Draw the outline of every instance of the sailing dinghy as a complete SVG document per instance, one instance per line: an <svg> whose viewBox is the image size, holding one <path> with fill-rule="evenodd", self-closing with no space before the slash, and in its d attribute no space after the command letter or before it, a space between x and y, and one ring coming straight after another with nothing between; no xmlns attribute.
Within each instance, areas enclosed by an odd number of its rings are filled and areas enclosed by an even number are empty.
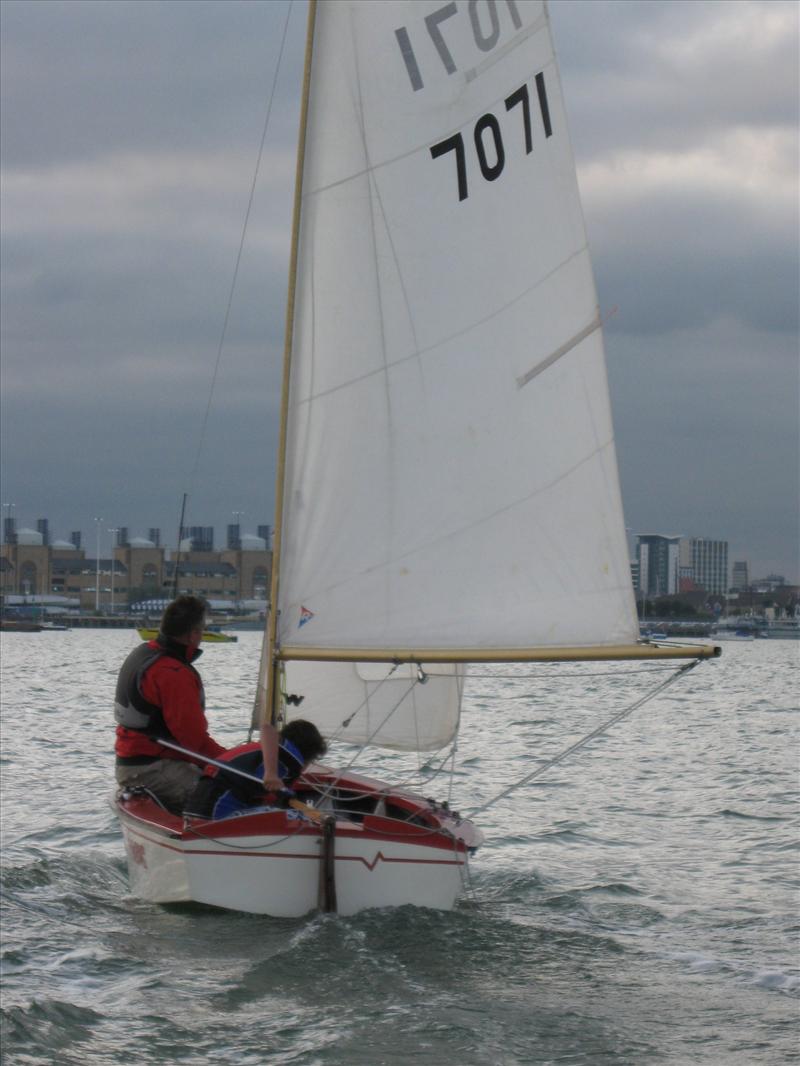
<svg viewBox="0 0 800 1066"><path fill-rule="evenodd" d="M547 10L541 0L442 4L442 0L349 0L320 4L310 2L288 301L271 600L257 700L263 720L311 719L329 740L407 751L439 751L455 740L466 663L708 657L713 647L659 647L640 641L626 544L597 302ZM409 904L447 909L454 905L481 832L444 805L346 770L312 765L301 778L291 806L260 809L218 821L169 814L144 794L117 799L134 893L156 903L189 900L256 913L295 917L318 906L348 914L365 908Z"/></svg>

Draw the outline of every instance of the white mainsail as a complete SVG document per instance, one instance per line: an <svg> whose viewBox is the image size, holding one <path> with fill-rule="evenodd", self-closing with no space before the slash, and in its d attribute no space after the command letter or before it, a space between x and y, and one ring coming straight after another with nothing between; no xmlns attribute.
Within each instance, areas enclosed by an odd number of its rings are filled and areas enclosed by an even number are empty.
<svg viewBox="0 0 800 1066"><path fill-rule="evenodd" d="M311 70L291 362L279 588L278 646L325 648L518 648L632 643L638 636L621 505L597 303L547 13L543 2L339 2L318 5Z"/></svg>

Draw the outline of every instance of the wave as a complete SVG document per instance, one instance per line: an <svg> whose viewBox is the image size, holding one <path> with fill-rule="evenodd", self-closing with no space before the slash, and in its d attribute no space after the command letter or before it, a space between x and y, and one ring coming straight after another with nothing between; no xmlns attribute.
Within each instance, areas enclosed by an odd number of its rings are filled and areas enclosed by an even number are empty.
<svg viewBox="0 0 800 1066"><path fill-rule="evenodd" d="M53 999L44 999L25 1006L18 1005L0 1010L3 1024L4 1045L10 1054L12 1045L25 1049L29 1061L42 1061L34 1055L34 1051L48 1050L60 1054L73 1043L85 1041L90 1036L94 1028L104 1017L91 1008ZM62 1058L55 1061L66 1061Z"/></svg>
<svg viewBox="0 0 800 1066"><path fill-rule="evenodd" d="M691 971L698 974L721 975L731 977L739 984L759 987L769 991L792 995L800 993L800 971L795 969L785 970L767 968L759 969L752 969L734 961L697 952L682 952L666 956L688 966Z"/></svg>
<svg viewBox="0 0 800 1066"><path fill-rule="evenodd" d="M732 809L727 808L714 812L715 816L771 823L788 821L788 819L784 817L776 815L763 815L747 813Z"/></svg>

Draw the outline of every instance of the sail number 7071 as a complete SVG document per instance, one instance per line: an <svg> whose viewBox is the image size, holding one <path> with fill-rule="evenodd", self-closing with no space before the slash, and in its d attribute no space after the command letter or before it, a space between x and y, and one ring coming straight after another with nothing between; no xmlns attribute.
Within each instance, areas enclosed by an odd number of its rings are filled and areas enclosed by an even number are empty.
<svg viewBox="0 0 800 1066"><path fill-rule="evenodd" d="M473 140L481 176L488 181L495 181L504 170L506 156L500 120L490 112L481 116L474 125ZM455 154L458 196L459 202L468 198L467 153L463 134L459 132L430 147L431 157L435 159L451 152ZM527 82L504 99L506 114L519 106L526 154L531 154L533 143L530 100L528 86ZM545 83L544 74L540 72L535 77L539 109L546 139L553 135Z"/></svg>

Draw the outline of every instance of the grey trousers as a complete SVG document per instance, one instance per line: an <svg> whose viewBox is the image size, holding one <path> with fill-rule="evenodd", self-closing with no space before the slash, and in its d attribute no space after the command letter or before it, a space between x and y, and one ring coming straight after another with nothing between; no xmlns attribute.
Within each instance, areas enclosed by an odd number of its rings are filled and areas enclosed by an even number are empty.
<svg viewBox="0 0 800 1066"><path fill-rule="evenodd" d="M117 783L124 788L144 787L151 791L166 807L175 812L181 812L194 789L201 775L201 770L196 764L174 759L160 759L152 763L141 765L117 765L115 771Z"/></svg>

